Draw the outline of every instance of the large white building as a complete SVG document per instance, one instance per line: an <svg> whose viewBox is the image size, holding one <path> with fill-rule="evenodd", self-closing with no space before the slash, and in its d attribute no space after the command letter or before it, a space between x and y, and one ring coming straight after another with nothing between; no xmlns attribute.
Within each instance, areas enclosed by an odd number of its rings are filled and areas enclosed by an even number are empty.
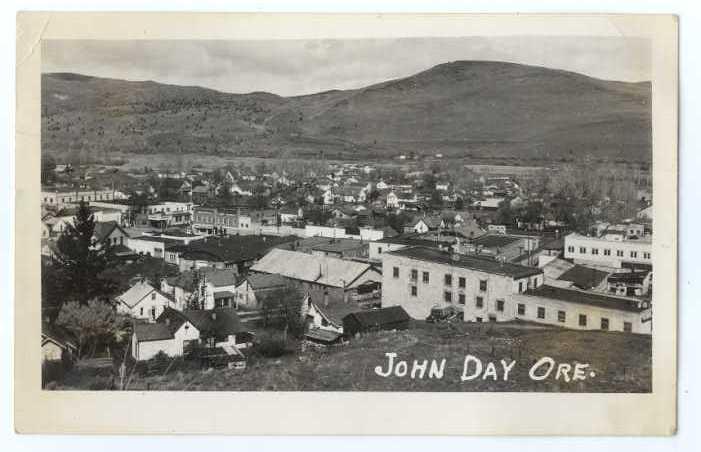
<svg viewBox="0 0 701 452"><path fill-rule="evenodd" d="M607 295L544 285L520 294L516 294L508 301L499 306L500 310L496 312L488 312L489 316L496 315L499 320L513 320L518 319L560 326L572 329L614 331L644 334L652 334L652 320L651 307L648 301ZM476 310L470 313L470 317L484 315Z"/></svg>
<svg viewBox="0 0 701 452"><path fill-rule="evenodd" d="M628 236L624 233L618 233L614 234L609 231L604 233L599 237L592 237L573 233L566 236L565 241L564 258L573 260L577 264L599 266L611 268L620 268L627 264L641 264L652 265L652 241L650 236Z"/></svg>
<svg viewBox="0 0 701 452"><path fill-rule="evenodd" d="M433 306L449 304L465 311L467 320L476 320L467 316L467 306L475 306L485 309L494 308L508 300L515 294L540 286L545 280L541 269L500 262L491 258L453 254L437 249L418 246L413 246L382 254L383 273L382 284L382 306L400 305L414 318L423 319L428 316Z"/></svg>

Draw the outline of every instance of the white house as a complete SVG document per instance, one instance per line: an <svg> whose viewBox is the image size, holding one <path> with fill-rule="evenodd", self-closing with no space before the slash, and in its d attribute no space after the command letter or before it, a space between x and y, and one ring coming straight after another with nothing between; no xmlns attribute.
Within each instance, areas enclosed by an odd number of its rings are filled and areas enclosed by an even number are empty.
<svg viewBox="0 0 701 452"><path fill-rule="evenodd" d="M140 280L125 292L115 298L118 312L129 315L135 318L152 321L162 314L165 308L174 308L176 304L175 300L152 286L146 280Z"/></svg>

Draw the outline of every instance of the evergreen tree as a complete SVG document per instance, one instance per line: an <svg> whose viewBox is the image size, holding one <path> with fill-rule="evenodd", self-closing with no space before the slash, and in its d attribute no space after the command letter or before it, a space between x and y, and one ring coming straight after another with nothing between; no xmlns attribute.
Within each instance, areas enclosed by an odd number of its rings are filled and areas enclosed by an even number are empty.
<svg viewBox="0 0 701 452"><path fill-rule="evenodd" d="M96 244L93 238L95 226L94 216L86 203L81 202L72 225L69 223L57 242L57 251L54 257L54 266L63 279L62 284L65 299L58 304L62 304L66 301L75 301L87 306L88 300L109 297L114 289L114 285L101 278L101 274L111 262L112 255L112 248L109 243Z"/></svg>

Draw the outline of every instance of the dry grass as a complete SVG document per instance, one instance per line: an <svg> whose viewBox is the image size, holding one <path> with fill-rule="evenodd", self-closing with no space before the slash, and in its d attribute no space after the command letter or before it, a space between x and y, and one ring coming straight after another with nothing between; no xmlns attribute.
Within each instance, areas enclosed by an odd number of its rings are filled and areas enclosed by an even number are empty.
<svg viewBox="0 0 701 452"><path fill-rule="evenodd" d="M609 332L585 332L507 324L447 324L429 325L417 322L407 331L373 333L352 340L350 344L325 351L308 351L272 359L251 356L247 370L179 370L164 376L135 377L129 386L131 390L315 391L456 391L611 392L649 392L651 388L651 337ZM375 367L386 363L385 352L396 352L399 359L408 360L410 370L412 360L447 359L443 379L399 377L380 377L374 372ZM542 381L532 381L528 375L531 365L543 356L549 356L559 363L588 363L597 377L570 383L552 378ZM479 357L483 362L494 361L498 372L497 382L490 378L461 382L464 358L468 353ZM65 389L101 389L94 374L89 378L68 378ZM501 359L517 361L507 381L502 380Z"/></svg>

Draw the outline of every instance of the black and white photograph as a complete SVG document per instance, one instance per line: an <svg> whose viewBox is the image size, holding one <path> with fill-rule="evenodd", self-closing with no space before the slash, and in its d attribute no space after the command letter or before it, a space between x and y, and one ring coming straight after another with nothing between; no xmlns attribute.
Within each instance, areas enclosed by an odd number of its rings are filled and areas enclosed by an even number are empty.
<svg viewBox="0 0 701 452"><path fill-rule="evenodd" d="M651 392L654 297L652 255L653 228L651 43L649 39L622 37L528 37L494 37L229 41L225 40L46 40L41 46L41 311L42 389L49 390L619 392Z"/></svg>

